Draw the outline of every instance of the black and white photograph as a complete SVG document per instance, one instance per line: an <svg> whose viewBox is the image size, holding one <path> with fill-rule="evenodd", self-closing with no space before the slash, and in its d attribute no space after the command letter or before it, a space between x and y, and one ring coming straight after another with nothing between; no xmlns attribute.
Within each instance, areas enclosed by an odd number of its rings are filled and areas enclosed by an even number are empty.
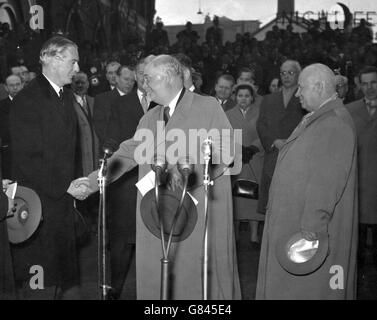
<svg viewBox="0 0 377 320"><path fill-rule="evenodd" d="M212 315L222 319L240 317L245 300L377 300L377 4L375 0L6 0L0 0L0 177L2 184L0 195L0 301L41 300L109 300L136 301L136 318L199 318Z"/></svg>

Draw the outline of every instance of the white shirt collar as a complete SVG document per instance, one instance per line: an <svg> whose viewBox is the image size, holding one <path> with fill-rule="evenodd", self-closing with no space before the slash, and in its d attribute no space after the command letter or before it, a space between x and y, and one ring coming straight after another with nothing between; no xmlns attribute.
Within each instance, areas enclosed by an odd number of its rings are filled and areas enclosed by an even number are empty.
<svg viewBox="0 0 377 320"><path fill-rule="evenodd" d="M188 90L192 92L196 91L195 90L195 86L193 84Z"/></svg>
<svg viewBox="0 0 377 320"><path fill-rule="evenodd" d="M114 90L116 87L112 85L110 85L111 90Z"/></svg>
<svg viewBox="0 0 377 320"><path fill-rule="evenodd" d="M46 78L57 94L59 97L59 93L61 89L62 89L64 88L60 87L53 82L43 73L44 77Z"/></svg>
<svg viewBox="0 0 377 320"><path fill-rule="evenodd" d="M169 114L171 117L174 112L179 98L183 89L184 88L182 88L175 97L169 104L170 111L169 109Z"/></svg>
<svg viewBox="0 0 377 320"><path fill-rule="evenodd" d="M121 96L127 95L125 93L117 88L116 89L120 95Z"/></svg>
<svg viewBox="0 0 377 320"><path fill-rule="evenodd" d="M8 95L9 98L12 102L14 98L10 95Z"/></svg>

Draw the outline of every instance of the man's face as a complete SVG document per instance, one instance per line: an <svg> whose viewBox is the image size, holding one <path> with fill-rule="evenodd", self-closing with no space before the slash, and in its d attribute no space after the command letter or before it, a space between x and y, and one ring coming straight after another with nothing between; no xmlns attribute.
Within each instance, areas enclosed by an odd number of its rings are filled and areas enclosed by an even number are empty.
<svg viewBox="0 0 377 320"><path fill-rule="evenodd" d="M237 80L237 84L247 83L252 84L254 83L253 74L252 72L241 72L241 73Z"/></svg>
<svg viewBox="0 0 377 320"><path fill-rule="evenodd" d="M134 85L135 81L135 76L134 71L130 70L126 68L123 68L121 74L118 76L116 76L116 85L118 89L126 94L130 92L132 89Z"/></svg>
<svg viewBox="0 0 377 320"><path fill-rule="evenodd" d="M300 76L298 84L298 90L296 94L296 96L300 98L300 100L302 107L303 108L310 112L315 111L317 106L318 106L318 95L316 91L314 90L314 86L312 82L306 75L302 75L304 76Z"/></svg>
<svg viewBox="0 0 377 320"><path fill-rule="evenodd" d="M21 73L20 75L23 83L28 83L30 81L29 76L29 72L27 68L28 67L22 66L19 68L21 69Z"/></svg>
<svg viewBox="0 0 377 320"><path fill-rule="evenodd" d="M338 96L340 99L344 99L346 96L349 88L347 83L343 82L340 83L336 85L336 89Z"/></svg>
<svg viewBox="0 0 377 320"><path fill-rule="evenodd" d="M232 87L233 83L232 82L222 78L220 78L217 83L215 87L216 96L220 99L222 100L226 100L229 99L230 96L232 91Z"/></svg>
<svg viewBox="0 0 377 320"><path fill-rule="evenodd" d="M72 85L71 85L74 92L75 93L78 95L82 96L86 94L89 87L89 82L87 76L84 74L80 73L76 75L75 75L72 82Z"/></svg>
<svg viewBox="0 0 377 320"><path fill-rule="evenodd" d="M59 80L59 85L63 86L72 82L73 77L79 70L78 62L79 58L77 49L74 47L68 47L66 50L56 56L55 57L56 61L55 65L55 69L56 75Z"/></svg>
<svg viewBox="0 0 377 320"><path fill-rule="evenodd" d="M377 73L372 72L374 73L370 73L362 74L360 80L360 87L365 97L369 100L373 100L377 99Z"/></svg>
<svg viewBox="0 0 377 320"><path fill-rule="evenodd" d="M283 87L288 88L286 89L291 88L297 85L298 81L298 78L299 74L296 69L292 64L292 63L287 62L282 65L280 70L280 74Z"/></svg>
<svg viewBox="0 0 377 320"><path fill-rule="evenodd" d="M116 86L116 79L117 75L116 73L119 67L119 65L110 65L112 66L108 66L106 73L106 77L111 86Z"/></svg>
<svg viewBox="0 0 377 320"><path fill-rule="evenodd" d="M140 89L138 90L145 90L143 89L144 79L144 73L145 65L146 64L142 63L138 65L136 69L136 73L135 76L138 88Z"/></svg>
<svg viewBox="0 0 377 320"><path fill-rule="evenodd" d="M13 77L8 78L6 82L6 87L5 87L7 91L12 98L15 97L18 92L23 88L22 83L20 78L15 76L16 77L11 76Z"/></svg>
<svg viewBox="0 0 377 320"><path fill-rule="evenodd" d="M166 98L169 93L169 88L167 78L167 76L162 73L161 68L155 67L151 64L149 64L145 67L144 74L144 83L143 87L149 98L153 101L159 104L164 105L169 102Z"/></svg>

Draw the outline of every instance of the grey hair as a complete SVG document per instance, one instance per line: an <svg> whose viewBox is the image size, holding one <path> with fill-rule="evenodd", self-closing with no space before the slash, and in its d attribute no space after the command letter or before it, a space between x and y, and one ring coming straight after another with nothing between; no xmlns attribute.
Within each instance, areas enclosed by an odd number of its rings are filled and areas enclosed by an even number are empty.
<svg viewBox="0 0 377 320"><path fill-rule="evenodd" d="M288 63L291 64L298 74L300 73L302 69L300 63L298 61L294 60L293 60L287 59L289 60L284 61L281 66L281 68L284 64Z"/></svg>
<svg viewBox="0 0 377 320"><path fill-rule="evenodd" d="M40 52L40 61L43 65L47 63L47 59L63 53L67 49L72 47L78 50L78 46L72 41L62 36L54 36L48 40L44 43Z"/></svg>
<svg viewBox="0 0 377 320"><path fill-rule="evenodd" d="M162 70L161 71L162 74L166 74L173 78L178 78L182 80L183 83L184 76L182 66L180 62L174 57L169 55L159 55L154 59L150 62L154 67L158 67Z"/></svg>

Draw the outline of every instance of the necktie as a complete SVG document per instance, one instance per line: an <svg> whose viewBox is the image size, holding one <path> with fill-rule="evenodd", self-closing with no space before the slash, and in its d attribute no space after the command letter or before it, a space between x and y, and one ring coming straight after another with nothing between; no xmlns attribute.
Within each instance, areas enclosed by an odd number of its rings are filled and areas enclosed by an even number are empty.
<svg viewBox="0 0 377 320"><path fill-rule="evenodd" d="M63 104L63 89L60 89L59 94L59 99Z"/></svg>
<svg viewBox="0 0 377 320"><path fill-rule="evenodd" d="M371 117L373 116L376 110L376 106L377 107L376 105L375 107L372 101L366 101L366 105L369 113Z"/></svg>
<svg viewBox="0 0 377 320"><path fill-rule="evenodd" d="M169 115L170 109L170 108L171 107L167 106L165 107L164 108L164 119L165 125L167 124L170 118L170 113Z"/></svg>
<svg viewBox="0 0 377 320"><path fill-rule="evenodd" d="M146 94L144 94L142 95L141 104L143 109L145 113L148 111L148 107L149 107L147 99Z"/></svg>

